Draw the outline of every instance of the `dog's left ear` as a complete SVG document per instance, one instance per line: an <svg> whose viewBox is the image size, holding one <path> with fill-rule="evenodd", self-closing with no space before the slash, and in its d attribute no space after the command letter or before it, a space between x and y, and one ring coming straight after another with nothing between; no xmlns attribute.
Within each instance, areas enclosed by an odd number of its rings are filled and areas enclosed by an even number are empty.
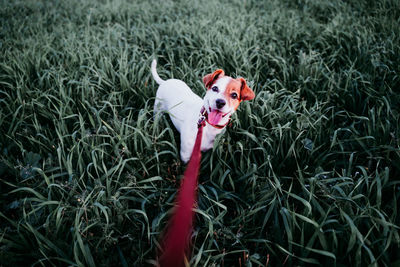
<svg viewBox="0 0 400 267"><path fill-rule="evenodd" d="M203 82L206 88L209 89L210 89L214 82L219 78L223 76L224 76L224 71L221 69L217 69L217 70L210 74L207 74L207 75L203 77Z"/></svg>
<svg viewBox="0 0 400 267"><path fill-rule="evenodd" d="M238 79L241 83L241 87L240 100L251 100L255 98L255 95L252 89L249 88L245 79L243 78L238 78Z"/></svg>

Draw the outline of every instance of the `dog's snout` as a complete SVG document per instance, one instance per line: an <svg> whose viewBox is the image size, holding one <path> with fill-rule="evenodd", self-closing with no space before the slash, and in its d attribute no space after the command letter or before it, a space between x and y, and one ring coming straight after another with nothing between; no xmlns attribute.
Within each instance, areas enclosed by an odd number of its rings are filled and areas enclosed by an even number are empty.
<svg viewBox="0 0 400 267"><path fill-rule="evenodd" d="M220 109L225 106L226 102L225 100L221 99L217 99L216 101L216 105L218 109Z"/></svg>

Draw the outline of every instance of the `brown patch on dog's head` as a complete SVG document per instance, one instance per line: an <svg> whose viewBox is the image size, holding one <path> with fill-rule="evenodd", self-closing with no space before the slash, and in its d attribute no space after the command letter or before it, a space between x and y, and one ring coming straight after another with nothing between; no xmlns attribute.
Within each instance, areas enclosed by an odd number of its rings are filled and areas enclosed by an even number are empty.
<svg viewBox="0 0 400 267"><path fill-rule="evenodd" d="M245 79L241 78L236 78L238 79L232 79L228 84L225 90L224 94L226 99L229 106L234 108L235 111L238 107L241 101L250 100L254 99L255 95L253 91L248 87L246 82Z"/></svg>
<svg viewBox="0 0 400 267"><path fill-rule="evenodd" d="M235 110L237 109L241 101L240 97L241 93L241 82L236 79L231 79L231 80L227 85L224 94L226 101L227 99L227 104Z"/></svg>
<svg viewBox="0 0 400 267"><path fill-rule="evenodd" d="M224 71L221 69L217 69L217 70L210 74L207 74L207 75L203 77L203 82L208 91L211 87L215 82L218 78L220 78L224 76Z"/></svg>

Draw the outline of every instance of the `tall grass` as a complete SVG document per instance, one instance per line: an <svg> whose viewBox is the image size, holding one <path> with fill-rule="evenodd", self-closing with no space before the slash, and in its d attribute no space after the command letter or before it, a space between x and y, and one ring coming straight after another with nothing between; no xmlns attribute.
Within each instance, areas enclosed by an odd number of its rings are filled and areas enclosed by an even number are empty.
<svg viewBox="0 0 400 267"><path fill-rule="evenodd" d="M363 1L161 1L2 1L0 12L0 192L0 264L20 266L141 266L154 264L159 234L166 224L184 168L179 158L179 135L167 116L152 118L152 107L157 87L150 76L149 66L153 56L159 60L159 74L165 79L171 77L182 79L200 96L204 93L201 76L222 67L228 75L245 77L256 93L256 99L242 105L234 116L233 125L216 140L213 150L203 154L191 266L304 266L315 265L338 266L393 266L400 263L400 218L398 208L400 197L399 107L400 69L400 6L397 0Z"/></svg>

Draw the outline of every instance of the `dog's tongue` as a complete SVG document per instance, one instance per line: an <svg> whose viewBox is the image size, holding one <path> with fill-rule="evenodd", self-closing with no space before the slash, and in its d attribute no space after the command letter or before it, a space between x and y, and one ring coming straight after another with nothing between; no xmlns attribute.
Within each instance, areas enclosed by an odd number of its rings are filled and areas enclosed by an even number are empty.
<svg viewBox="0 0 400 267"><path fill-rule="evenodd" d="M217 125L221 119L222 117L222 113L218 111L213 111L208 114L208 120L210 124Z"/></svg>

